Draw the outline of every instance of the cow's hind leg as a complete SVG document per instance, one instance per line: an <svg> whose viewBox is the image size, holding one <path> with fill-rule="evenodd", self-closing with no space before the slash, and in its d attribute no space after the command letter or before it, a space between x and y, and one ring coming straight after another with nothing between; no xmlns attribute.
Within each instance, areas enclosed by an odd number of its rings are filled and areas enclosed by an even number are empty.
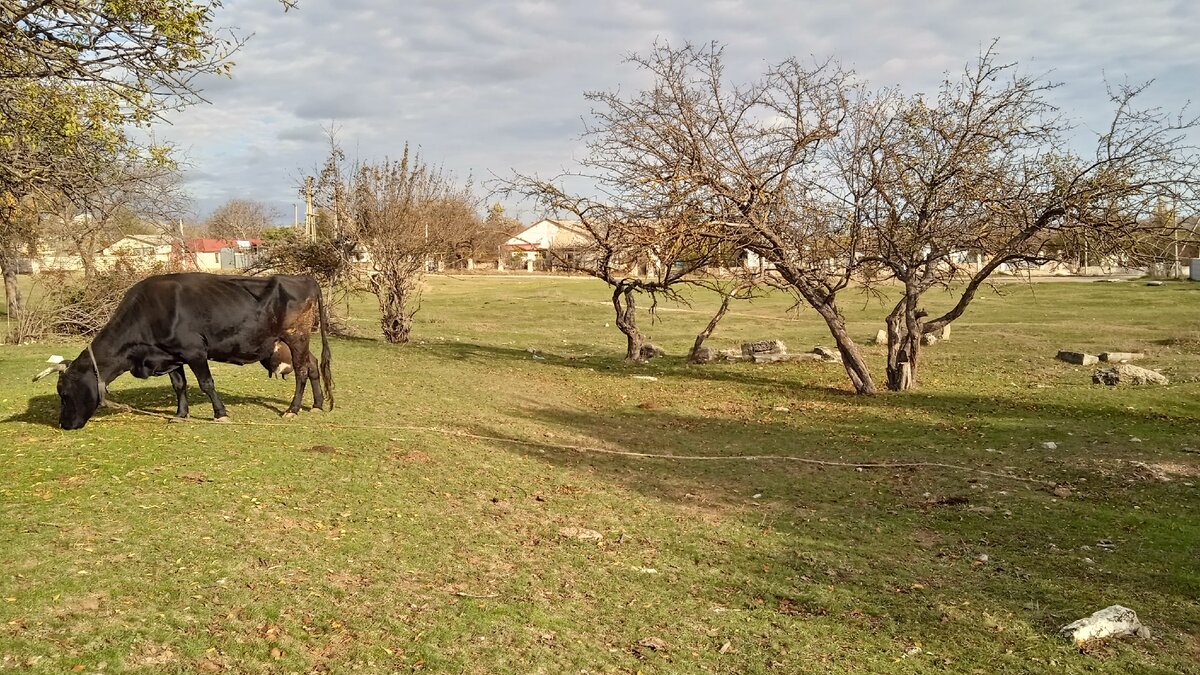
<svg viewBox="0 0 1200 675"><path fill-rule="evenodd" d="M293 333L283 338L292 353L295 382L295 387L293 399L287 409L283 414L284 417L293 417L300 411L303 401L305 389L310 376L310 369L309 364L311 357L308 347L308 333L300 334Z"/></svg>
<svg viewBox="0 0 1200 675"><path fill-rule="evenodd" d="M176 417L181 419L189 417L189 407L187 397L187 379L182 365L180 367L168 373L173 389L177 397L177 410Z"/></svg>
<svg viewBox="0 0 1200 675"><path fill-rule="evenodd" d="M308 372L309 382L312 390L313 406L312 411L321 411L324 407L324 397L320 379L319 365L316 357L310 350L308 362Z"/></svg>
<svg viewBox="0 0 1200 675"><path fill-rule="evenodd" d="M188 364L197 378L198 384L201 389L208 397L212 403L214 420L221 422L228 421L228 415L225 407L217 393L213 379L206 359L199 359Z"/></svg>

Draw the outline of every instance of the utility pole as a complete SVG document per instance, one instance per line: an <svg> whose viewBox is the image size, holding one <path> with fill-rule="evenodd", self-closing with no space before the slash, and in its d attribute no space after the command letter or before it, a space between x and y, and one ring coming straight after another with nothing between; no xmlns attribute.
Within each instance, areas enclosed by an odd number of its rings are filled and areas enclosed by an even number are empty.
<svg viewBox="0 0 1200 675"><path fill-rule="evenodd" d="M333 230L335 239L340 238L340 224L341 200L341 187L340 183L335 183L333 187Z"/></svg>
<svg viewBox="0 0 1200 675"><path fill-rule="evenodd" d="M305 179L305 185L304 189L306 206L305 231L307 238L311 241L316 240L316 221L313 202L314 178L308 175Z"/></svg>
<svg viewBox="0 0 1200 675"><path fill-rule="evenodd" d="M1178 227L1173 227L1173 254L1174 258L1173 263L1173 278L1178 279L1182 277L1180 265L1178 234Z"/></svg>

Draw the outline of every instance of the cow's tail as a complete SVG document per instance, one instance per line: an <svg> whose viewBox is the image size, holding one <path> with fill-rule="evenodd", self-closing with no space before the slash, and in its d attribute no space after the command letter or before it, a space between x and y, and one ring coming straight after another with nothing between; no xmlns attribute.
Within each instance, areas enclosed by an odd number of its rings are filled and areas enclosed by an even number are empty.
<svg viewBox="0 0 1200 675"><path fill-rule="evenodd" d="M323 292L318 283L317 288L317 297L319 316L319 327L322 345L322 352L319 367L323 386L325 390L329 411L334 410L334 384L331 371L331 352L328 337L328 329L329 317L323 299Z"/></svg>

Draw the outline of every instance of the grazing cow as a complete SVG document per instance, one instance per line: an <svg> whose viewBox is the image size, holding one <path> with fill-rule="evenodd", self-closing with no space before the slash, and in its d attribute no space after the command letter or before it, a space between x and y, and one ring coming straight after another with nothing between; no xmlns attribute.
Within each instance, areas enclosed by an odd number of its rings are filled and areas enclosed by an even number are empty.
<svg viewBox="0 0 1200 675"><path fill-rule="evenodd" d="M312 383L313 409L333 408L333 389L327 328L328 320L319 286L310 276L245 277L192 273L152 276L130 287L108 324L76 359L64 361L39 375L60 371L57 390L61 401L59 425L64 429L82 428L100 406L108 383L127 371L139 378L168 374L178 400L177 417L188 417L187 386L183 365L189 366L212 404L215 420L228 421L227 412L217 393L207 362L211 360L241 365L257 361L266 364L279 355L275 345L283 343L296 376L294 397L283 415L292 418L300 409L306 384ZM315 321L319 326L322 342L320 365L309 349L309 338Z"/></svg>

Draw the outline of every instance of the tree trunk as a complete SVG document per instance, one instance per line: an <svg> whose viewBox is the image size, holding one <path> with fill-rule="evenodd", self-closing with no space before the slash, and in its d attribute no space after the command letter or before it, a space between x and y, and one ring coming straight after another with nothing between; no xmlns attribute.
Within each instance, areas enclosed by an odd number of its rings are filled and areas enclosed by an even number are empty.
<svg viewBox="0 0 1200 675"><path fill-rule="evenodd" d="M23 302L20 288L17 282L17 262L15 258L5 254L0 254L0 270L3 274L7 309L8 316L15 318L19 316L23 308Z"/></svg>
<svg viewBox="0 0 1200 675"><path fill-rule="evenodd" d="M96 269L95 264L94 253L90 251L85 251L81 245L79 252L83 270L85 282L92 280L95 276Z"/></svg>
<svg viewBox="0 0 1200 675"><path fill-rule="evenodd" d="M814 307L826 322L841 356L843 365L857 394L876 394L877 390L869 371L868 367L857 346L846 331L845 323L835 305L831 303Z"/></svg>
<svg viewBox="0 0 1200 675"><path fill-rule="evenodd" d="M907 291L905 296L887 317L888 349L887 372L887 388L892 391L903 391L916 387L917 381L919 354L924 328L924 313L917 308L918 294Z"/></svg>
<svg viewBox="0 0 1200 675"><path fill-rule="evenodd" d="M16 258L0 252L0 269L3 275L6 300L7 315L10 324L14 326L12 333L6 336L6 339L19 344L24 338L22 327L23 323L22 319L23 303L20 288L17 281L17 264Z"/></svg>
<svg viewBox="0 0 1200 675"><path fill-rule="evenodd" d="M612 297L616 318L617 327L627 338L627 351L626 360L635 363L640 363L644 362L641 352L645 340L636 324L636 307L633 288L618 284L615 289Z"/></svg>
<svg viewBox="0 0 1200 675"><path fill-rule="evenodd" d="M373 282L374 290L377 297L381 315L380 323L382 332L386 341L393 344L402 344L407 343L411 340L412 313L406 306L410 300L411 291L408 285L403 280L388 282Z"/></svg>
<svg viewBox="0 0 1200 675"><path fill-rule="evenodd" d="M706 339L711 336L720 321L726 313L730 304L732 296L727 294L723 296L722 302L717 312L711 319L703 331L698 334L689 355L689 361L695 363L697 354Z"/></svg>
<svg viewBox="0 0 1200 675"><path fill-rule="evenodd" d="M890 391L901 391L913 388L916 384L920 342L920 336L910 333L905 325L898 321L894 321L889 316L888 323L888 341L887 386Z"/></svg>

